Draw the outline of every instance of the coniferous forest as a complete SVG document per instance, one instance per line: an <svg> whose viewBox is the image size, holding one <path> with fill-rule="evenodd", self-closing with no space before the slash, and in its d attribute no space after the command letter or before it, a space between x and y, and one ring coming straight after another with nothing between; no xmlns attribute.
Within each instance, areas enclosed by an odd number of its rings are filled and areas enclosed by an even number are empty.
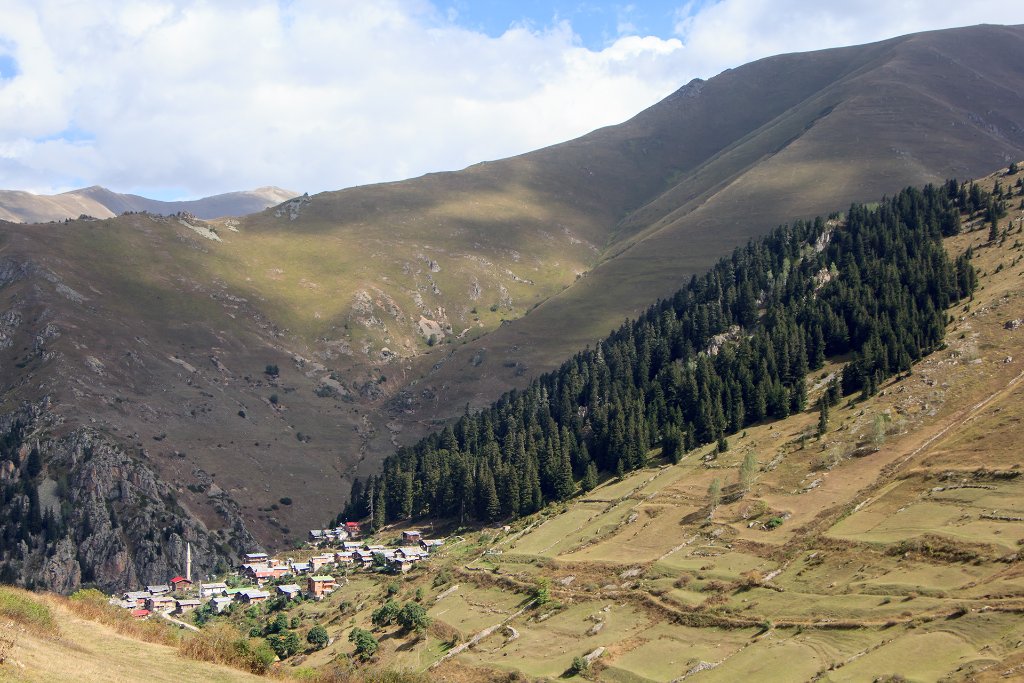
<svg viewBox="0 0 1024 683"><path fill-rule="evenodd" d="M557 370L536 378L524 390L508 392L487 409L461 417L456 422L385 459L381 474L353 484L350 501L338 520L369 517L374 529L394 520L424 515L483 521L520 516L594 487L602 473L621 473L641 467L654 447L673 462L697 446L718 441L752 424L784 417L807 408L805 376L831 358L846 360L837 391L870 396L885 378L911 369L911 364L937 348L944 336L947 308L973 292L977 279L968 254L951 261L941 239L959 233L962 214L998 215L1002 204L973 184L948 183L907 189L873 207L853 204L845 217L796 222L735 250L705 274L610 334L595 347L576 354Z"/></svg>

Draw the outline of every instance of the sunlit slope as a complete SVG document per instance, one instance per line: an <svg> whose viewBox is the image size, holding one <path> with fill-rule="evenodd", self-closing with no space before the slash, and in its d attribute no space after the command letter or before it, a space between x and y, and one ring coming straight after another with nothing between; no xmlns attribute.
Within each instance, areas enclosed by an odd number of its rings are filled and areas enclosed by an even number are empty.
<svg viewBox="0 0 1024 683"><path fill-rule="evenodd" d="M793 218L826 214L853 201L871 201L898 188L955 177L979 177L1024 152L1024 29L986 26L913 35L869 46L769 58L724 73L705 83L691 108L674 123L700 137L717 124L712 114L772 102L772 93L788 91L794 81L812 84L783 111L749 128L745 135L715 151L655 198L622 218L600 264L572 287L484 341L492 359L512 359L538 372L552 367L573 350L598 339L658 296L668 295L730 248ZM465 363L476 347L461 349L436 376L435 385L447 387L455 404L518 380L500 362L476 369L481 385L465 383ZM831 74L826 83L801 74L805 71ZM674 100L670 98L638 117L653 116ZM750 93L751 100L737 101L737 92Z"/></svg>

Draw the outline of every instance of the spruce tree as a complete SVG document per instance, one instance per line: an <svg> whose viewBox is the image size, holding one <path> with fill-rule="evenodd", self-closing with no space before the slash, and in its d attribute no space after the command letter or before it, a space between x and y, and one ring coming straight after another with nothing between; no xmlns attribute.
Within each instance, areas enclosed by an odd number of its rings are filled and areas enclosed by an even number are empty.
<svg viewBox="0 0 1024 683"><path fill-rule="evenodd" d="M820 404L820 410L817 431L818 438L822 436L827 432L829 417L829 402L827 392L821 397Z"/></svg>

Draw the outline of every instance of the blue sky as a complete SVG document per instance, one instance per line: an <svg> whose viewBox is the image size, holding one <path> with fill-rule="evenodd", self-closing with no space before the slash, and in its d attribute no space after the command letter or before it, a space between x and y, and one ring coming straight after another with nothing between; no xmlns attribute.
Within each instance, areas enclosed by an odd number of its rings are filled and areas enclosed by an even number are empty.
<svg viewBox="0 0 1024 683"><path fill-rule="evenodd" d="M0 188L52 193L94 184L164 199L188 198L267 185L311 193L459 168L557 143L624 120L690 82L769 55L870 42L917 31L983 23L1024 23L1024 4L992 0L849 0L655 0L651 2L405 0L0 0Z"/></svg>
<svg viewBox="0 0 1024 683"><path fill-rule="evenodd" d="M673 36L679 12L695 13L707 2L687 4L682 2L667 0L658 0L636 3L559 0L554 2L542 0L522 0L518 2L475 2L468 0L458 0L453 2L439 3L440 8L460 24L472 29L480 30L493 37L501 36L510 26L521 24L542 28L560 21L568 21L577 35L582 45L591 49L600 49L610 44L623 33L651 35L667 38Z"/></svg>

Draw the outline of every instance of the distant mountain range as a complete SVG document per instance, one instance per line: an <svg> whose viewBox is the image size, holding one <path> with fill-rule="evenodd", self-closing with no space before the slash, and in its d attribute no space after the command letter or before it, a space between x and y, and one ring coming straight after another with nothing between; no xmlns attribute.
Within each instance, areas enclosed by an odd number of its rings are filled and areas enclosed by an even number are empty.
<svg viewBox="0 0 1024 683"><path fill-rule="evenodd" d="M300 194L273 186L261 187L253 190L225 193L194 200L166 202L131 194L117 193L101 186L92 186L55 195L39 195L24 191L0 190L0 220L21 223L39 223L77 218L84 215L102 219L117 216L127 212L146 212L165 215L186 212L203 219L247 215L281 203Z"/></svg>

